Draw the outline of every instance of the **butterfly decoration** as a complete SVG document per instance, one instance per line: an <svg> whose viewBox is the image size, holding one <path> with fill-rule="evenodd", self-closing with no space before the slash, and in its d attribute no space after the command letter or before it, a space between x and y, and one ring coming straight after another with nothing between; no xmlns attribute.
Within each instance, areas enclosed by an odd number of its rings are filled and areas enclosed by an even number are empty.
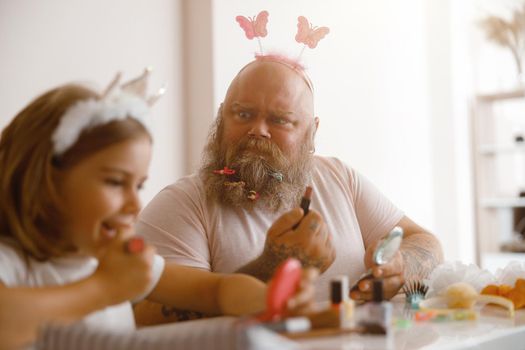
<svg viewBox="0 0 525 350"><path fill-rule="evenodd" d="M297 25L298 29L295 39L298 43L302 43L312 49L316 47L319 41L325 37L330 31L328 27L316 27L312 26L304 16L299 16Z"/></svg>
<svg viewBox="0 0 525 350"><path fill-rule="evenodd" d="M267 35L267 31L266 26L268 22L268 18L269 14L267 11L262 11L255 17L251 17L247 18L239 15L235 18L236 20L244 31L247 38L251 40L256 37L264 37Z"/></svg>

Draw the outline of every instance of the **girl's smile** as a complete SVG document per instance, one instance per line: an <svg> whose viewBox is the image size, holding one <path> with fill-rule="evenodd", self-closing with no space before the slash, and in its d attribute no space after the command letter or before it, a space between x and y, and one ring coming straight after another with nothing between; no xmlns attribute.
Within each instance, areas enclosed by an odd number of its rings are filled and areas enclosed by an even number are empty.
<svg viewBox="0 0 525 350"><path fill-rule="evenodd" d="M93 254L120 230L125 234L130 233L137 216L141 208L139 193L146 179L151 156L151 140L145 136L118 143L104 149L81 161L61 174L58 187L60 196L63 201L65 216L64 229L67 237L71 238L72 242L80 252Z"/></svg>

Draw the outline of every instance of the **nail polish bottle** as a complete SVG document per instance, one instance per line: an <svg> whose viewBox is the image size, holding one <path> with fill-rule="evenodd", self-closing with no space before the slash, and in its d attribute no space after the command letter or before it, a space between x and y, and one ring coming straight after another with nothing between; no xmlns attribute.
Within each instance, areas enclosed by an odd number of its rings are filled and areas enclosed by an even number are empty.
<svg viewBox="0 0 525 350"><path fill-rule="evenodd" d="M331 280L330 288L331 288L330 294L331 296L331 306L333 310L337 313L339 321L339 328L347 329L353 327L354 305L354 301L349 298L349 282L347 276L337 276Z"/></svg>
<svg viewBox="0 0 525 350"><path fill-rule="evenodd" d="M392 303L384 300L383 287L383 279L373 279L373 287L372 291L373 295L372 301L362 306L359 319L359 325L364 328L366 333L386 334L390 334L392 319Z"/></svg>

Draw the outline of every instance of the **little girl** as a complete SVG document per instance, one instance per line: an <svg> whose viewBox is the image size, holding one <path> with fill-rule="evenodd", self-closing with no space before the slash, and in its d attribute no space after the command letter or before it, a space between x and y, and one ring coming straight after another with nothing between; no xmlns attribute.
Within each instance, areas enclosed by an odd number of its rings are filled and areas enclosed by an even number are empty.
<svg viewBox="0 0 525 350"><path fill-rule="evenodd" d="M120 330L135 328L130 301L146 296L148 300L179 308L213 314L245 314L263 311L266 286L255 278L240 274L222 275L165 263L149 245L141 246L142 241L132 240L134 222L141 208L138 193L146 179L151 156L151 136L145 127L144 118L157 96L148 99L145 95L147 71L141 77L119 87L117 78L101 97L83 86L67 85L46 92L24 108L2 132L0 140L0 349L29 345L35 339L38 328L46 323L67 323L79 320L90 326ZM312 274L303 276L302 287L290 302L299 309L308 305L312 296ZM276 224L290 221L285 214Z"/></svg>

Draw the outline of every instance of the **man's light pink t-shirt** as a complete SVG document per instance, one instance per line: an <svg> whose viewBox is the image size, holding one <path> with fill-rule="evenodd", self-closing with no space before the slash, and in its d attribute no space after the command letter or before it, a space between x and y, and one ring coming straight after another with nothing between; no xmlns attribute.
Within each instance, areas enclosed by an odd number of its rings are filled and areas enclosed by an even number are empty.
<svg viewBox="0 0 525 350"><path fill-rule="evenodd" d="M263 249L267 231L273 223L284 212L270 213L260 210L250 210L228 207L206 199L202 181L198 175L194 174L183 178L162 190L144 209L137 225L137 233L145 237L149 242L157 247L157 252L169 261L174 261L180 264L217 272L228 273L233 272L259 256ZM337 255L335 262L320 277L316 288L318 301L328 299L330 277L338 275L348 275L351 283L356 281L365 270L364 261L365 247L388 233L403 217L403 213L384 196L365 178L336 158L315 156L312 176L313 193L310 207L320 212L328 227Z"/></svg>

